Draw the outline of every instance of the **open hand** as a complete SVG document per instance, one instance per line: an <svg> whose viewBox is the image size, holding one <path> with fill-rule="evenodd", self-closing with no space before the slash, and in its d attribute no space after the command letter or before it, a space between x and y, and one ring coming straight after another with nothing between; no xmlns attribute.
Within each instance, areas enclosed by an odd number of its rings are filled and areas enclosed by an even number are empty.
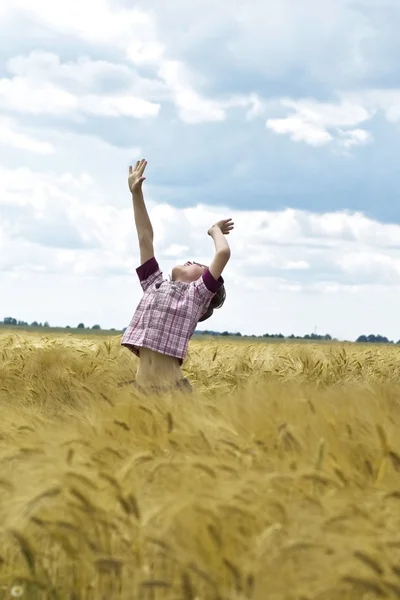
<svg viewBox="0 0 400 600"><path fill-rule="evenodd" d="M147 161L143 159L137 162L133 169L131 165L129 168L128 183L131 193L134 193L134 191L140 190L144 181L147 178L143 176L143 174L147 165Z"/></svg>
<svg viewBox="0 0 400 600"><path fill-rule="evenodd" d="M208 235L212 236L212 231L219 228L224 235L229 235L229 234L234 228L234 224L232 220L233 219L226 219L216 222L208 231Z"/></svg>

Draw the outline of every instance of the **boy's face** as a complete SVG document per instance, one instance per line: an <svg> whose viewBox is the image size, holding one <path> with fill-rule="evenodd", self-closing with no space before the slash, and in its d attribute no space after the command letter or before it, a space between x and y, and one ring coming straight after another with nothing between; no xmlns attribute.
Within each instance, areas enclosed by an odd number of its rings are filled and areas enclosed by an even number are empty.
<svg viewBox="0 0 400 600"><path fill-rule="evenodd" d="M198 263L189 261L184 264L183 268L185 272L186 277L191 281L197 281L202 275L206 269L207 267Z"/></svg>
<svg viewBox="0 0 400 600"><path fill-rule="evenodd" d="M175 280L179 280L187 282L193 282L198 280L202 275L207 268L206 266L195 262L188 261L184 265L180 265L174 268L172 274L172 278Z"/></svg>

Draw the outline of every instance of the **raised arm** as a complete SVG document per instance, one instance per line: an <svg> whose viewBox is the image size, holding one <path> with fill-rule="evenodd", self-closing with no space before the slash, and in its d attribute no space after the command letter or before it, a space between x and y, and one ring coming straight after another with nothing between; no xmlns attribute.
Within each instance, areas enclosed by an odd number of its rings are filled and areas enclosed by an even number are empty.
<svg viewBox="0 0 400 600"><path fill-rule="evenodd" d="M132 194L134 215L140 250L140 259L142 265L154 256L153 237L154 237L152 225L150 220L144 200L142 188L142 184L146 179L143 174L147 165L147 161L143 159L135 164L135 168L129 167L129 173L128 180L129 188Z"/></svg>
<svg viewBox="0 0 400 600"><path fill-rule="evenodd" d="M230 258L231 253L229 245L225 236L230 234L228 233L233 230L234 226L232 219L228 219L217 222L208 230L208 234L212 237L215 247L215 255L210 265L209 270L214 279L218 280Z"/></svg>

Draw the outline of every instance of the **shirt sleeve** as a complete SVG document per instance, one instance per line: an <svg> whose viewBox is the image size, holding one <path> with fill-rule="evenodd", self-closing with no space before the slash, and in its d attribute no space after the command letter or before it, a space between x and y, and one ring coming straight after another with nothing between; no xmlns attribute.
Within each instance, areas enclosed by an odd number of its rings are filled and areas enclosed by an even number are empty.
<svg viewBox="0 0 400 600"><path fill-rule="evenodd" d="M218 291L224 282L222 275L217 281L213 276L209 270L210 269L206 269L202 275L194 284L196 290L198 294L199 299L202 305L205 305L211 301L211 300Z"/></svg>
<svg viewBox="0 0 400 600"><path fill-rule="evenodd" d="M142 289L145 291L150 287L156 283L163 281L162 273L159 267L157 260L153 257L141 265L136 269L137 274L139 278Z"/></svg>

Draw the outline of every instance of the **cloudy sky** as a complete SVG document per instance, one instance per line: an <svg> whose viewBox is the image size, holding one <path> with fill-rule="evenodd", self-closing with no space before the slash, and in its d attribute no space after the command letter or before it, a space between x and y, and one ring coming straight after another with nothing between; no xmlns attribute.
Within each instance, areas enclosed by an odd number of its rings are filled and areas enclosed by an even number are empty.
<svg viewBox="0 0 400 600"><path fill-rule="evenodd" d="M141 296L135 271L139 259L127 174L129 164L144 156L149 162L144 188L154 226L156 255L166 277L174 264L189 260L210 261L214 246L205 231L216 219L232 217L237 227L229 239L233 255L226 271L227 303L202 329L240 331L247 334L328 332L342 339L354 339L361 333L379 333L397 341L400 337L400 201L400 82L399 51L400 3L396 0L219 0L149 0L140 3L130 0L2 0L0 7L0 318L11 316L25 320L47 320L53 325L84 324L120 328L127 325Z"/></svg>

